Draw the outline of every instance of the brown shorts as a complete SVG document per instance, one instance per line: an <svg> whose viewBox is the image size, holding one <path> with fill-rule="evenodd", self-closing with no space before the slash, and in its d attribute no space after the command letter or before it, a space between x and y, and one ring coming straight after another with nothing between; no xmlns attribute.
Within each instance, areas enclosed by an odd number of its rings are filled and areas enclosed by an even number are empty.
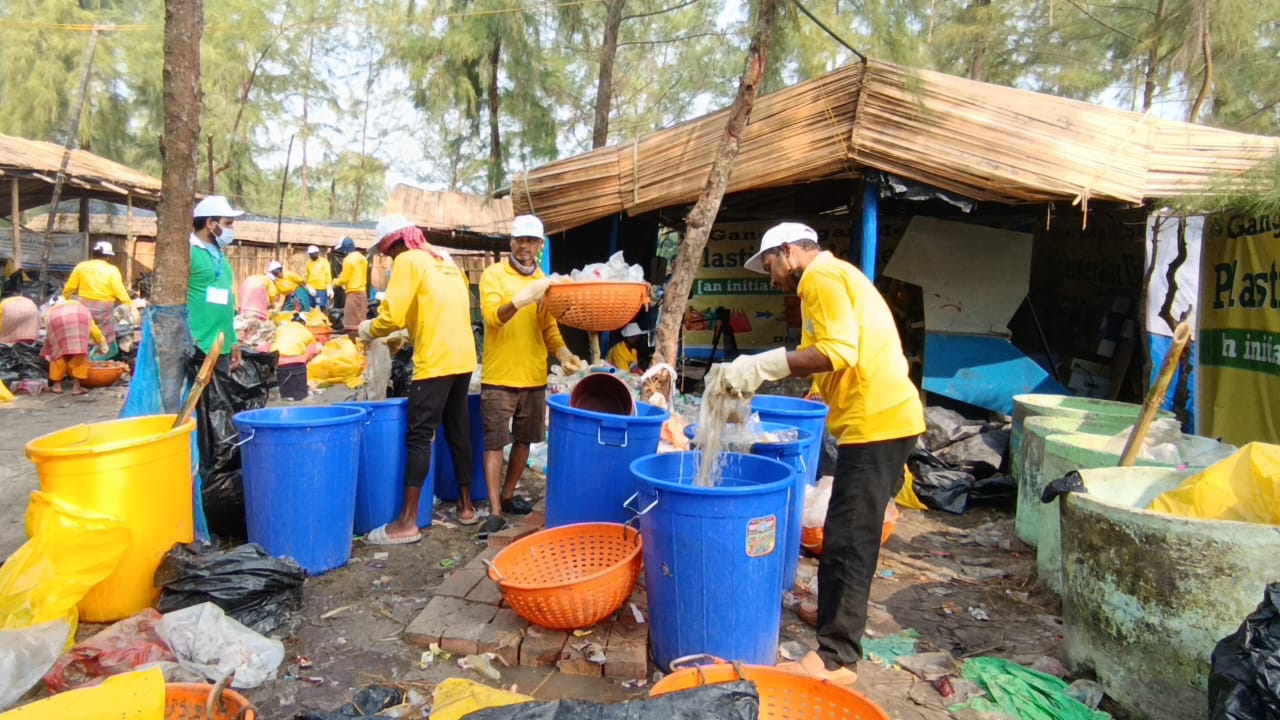
<svg viewBox="0 0 1280 720"><path fill-rule="evenodd" d="M481 396L481 412L485 438L485 451L500 451L510 442L530 444L543 441L545 436L546 387L528 388L514 388L492 385L482 385Z"/></svg>

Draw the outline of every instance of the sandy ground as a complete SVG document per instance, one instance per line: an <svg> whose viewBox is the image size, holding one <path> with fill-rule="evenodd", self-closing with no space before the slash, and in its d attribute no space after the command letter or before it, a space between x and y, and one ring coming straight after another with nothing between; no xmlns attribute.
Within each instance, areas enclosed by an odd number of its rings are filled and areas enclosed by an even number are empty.
<svg viewBox="0 0 1280 720"><path fill-rule="evenodd" d="M1056 599L1036 583L1033 554L1015 538L1010 512L978 509L962 516L904 511L898 530L883 549L880 573L873 584L870 629L876 638L913 628L921 637L920 651L943 650L960 659L980 655L998 656L1029 664L1044 656L1062 660L1062 633ZM421 649L409 645L400 638L405 625L424 607L454 561L459 567L485 547L468 529L435 524L418 545L377 549L356 543L351 565L307 581L302 622L297 634L286 640L286 659L276 680L248 693L268 718L288 718L301 709L336 709L360 687L371 682L407 683L425 689L447 676L478 677L449 663L420 668ZM34 469L23 455L23 446L31 438L78 423L115 418L124 397L124 387L95 391L85 398L55 397L23 398L0 409L5 431L0 439L0 549L6 556L25 540L21 521L29 492L38 487ZM900 669L863 662L858 688L898 720L949 718L945 701L931 685ZM567 697L613 701L644 694L610 680L564 676L550 670L504 669L501 686L537 691L538 699ZM817 645L813 631L788 610L783 615L782 641L792 651ZM542 477L527 471L524 483L536 498L542 492ZM314 402L346 399L347 391L332 391ZM385 560L373 558L381 550L389 553ZM98 629L85 625L81 637Z"/></svg>

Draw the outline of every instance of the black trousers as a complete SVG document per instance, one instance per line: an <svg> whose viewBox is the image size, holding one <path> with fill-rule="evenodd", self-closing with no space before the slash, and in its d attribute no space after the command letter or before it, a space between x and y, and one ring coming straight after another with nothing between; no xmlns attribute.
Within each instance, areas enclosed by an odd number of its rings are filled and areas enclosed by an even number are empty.
<svg viewBox="0 0 1280 720"><path fill-rule="evenodd" d="M824 547L818 574L818 607L817 630L820 656L830 671L842 666L853 668L862 657L862 641L867 621L867 603L878 560L885 509L901 488L904 476L904 464L916 441L913 437L839 447L831 498L824 526Z"/></svg>
<svg viewBox="0 0 1280 720"><path fill-rule="evenodd" d="M430 470L432 445L437 429L443 424L455 470L459 488L471 488L472 468L468 392L471 373L463 373L415 381L411 383L408 395L406 444L407 454L404 483L406 487L423 487Z"/></svg>

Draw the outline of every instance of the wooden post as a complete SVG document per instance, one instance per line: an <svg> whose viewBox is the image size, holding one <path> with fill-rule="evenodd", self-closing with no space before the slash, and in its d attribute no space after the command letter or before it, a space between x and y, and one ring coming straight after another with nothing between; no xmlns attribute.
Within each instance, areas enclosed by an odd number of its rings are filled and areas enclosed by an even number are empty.
<svg viewBox="0 0 1280 720"><path fill-rule="evenodd" d="M14 249L14 255L13 260L16 271L22 272L23 255L21 233L23 221L23 215L20 203L20 191L19 182L16 178L11 181L11 211L12 233Z"/></svg>
<svg viewBox="0 0 1280 720"><path fill-rule="evenodd" d="M134 266L136 262L136 239L132 232L133 210L132 196L131 193L126 196L127 203L126 226L126 251L127 255L126 278L126 283L131 291L134 278Z"/></svg>

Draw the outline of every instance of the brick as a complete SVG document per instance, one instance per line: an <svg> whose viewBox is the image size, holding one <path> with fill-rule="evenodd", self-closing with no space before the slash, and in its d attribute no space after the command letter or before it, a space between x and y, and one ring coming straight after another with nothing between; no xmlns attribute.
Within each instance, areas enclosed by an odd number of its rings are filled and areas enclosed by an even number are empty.
<svg viewBox="0 0 1280 720"><path fill-rule="evenodd" d="M465 598L480 582L486 581L486 573L484 569L463 567L456 570L447 577L432 593L436 596L440 596L456 598Z"/></svg>
<svg viewBox="0 0 1280 720"><path fill-rule="evenodd" d="M540 529L545 528L546 518L545 510L536 509L525 517L519 524L533 527Z"/></svg>
<svg viewBox="0 0 1280 720"><path fill-rule="evenodd" d="M538 527L528 525L520 524L511 526L497 533L489 535L487 542L489 548L503 548L538 531Z"/></svg>
<svg viewBox="0 0 1280 720"><path fill-rule="evenodd" d="M606 661L604 668L604 676L636 679L647 677L648 666L648 623L638 623L628 604L624 604L615 618L607 624Z"/></svg>
<svg viewBox="0 0 1280 720"><path fill-rule="evenodd" d="M560 659L556 664L558 670L562 673L569 675L596 677L603 676L603 665L589 662L581 649L573 647L575 643L571 641L563 648ZM580 645L586 643L579 641Z"/></svg>
<svg viewBox="0 0 1280 720"><path fill-rule="evenodd" d="M478 652L494 652L509 666L513 667L519 664L519 657L523 639L529 624L511 609L500 609L490 623L483 628L478 639Z"/></svg>
<svg viewBox="0 0 1280 720"><path fill-rule="evenodd" d="M450 624L442 634L440 641L441 649L457 655L477 654L479 638L484 628L495 616L498 610L496 606L465 602L465 607L451 615Z"/></svg>
<svg viewBox="0 0 1280 720"><path fill-rule="evenodd" d="M503 599L502 591L499 585L487 577L483 577L466 596L467 601L499 607Z"/></svg>
<svg viewBox="0 0 1280 720"><path fill-rule="evenodd" d="M408 625L404 634L407 642L425 647L438 642L453 620L453 615L468 605L463 600L441 596L434 596L428 604Z"/></svg>
<svg viewBox="0 0 1280 720"><path fill-rule="evenodd" d="M487 567L484 563L485 559L491 561L497 555L501 548L494 547L490 547L480 553L467 563L464 567L466 569L481 569L487 571Z"/></svg>
<svg viewBox="0 0 1280 720"><path fill-rule="evenodd" d="M560 659L568 638L568 633L561 631L552 630L533 625L529 625L520 648L519 659L521 665L531 667L544 667L555 666Z"/></svg>

